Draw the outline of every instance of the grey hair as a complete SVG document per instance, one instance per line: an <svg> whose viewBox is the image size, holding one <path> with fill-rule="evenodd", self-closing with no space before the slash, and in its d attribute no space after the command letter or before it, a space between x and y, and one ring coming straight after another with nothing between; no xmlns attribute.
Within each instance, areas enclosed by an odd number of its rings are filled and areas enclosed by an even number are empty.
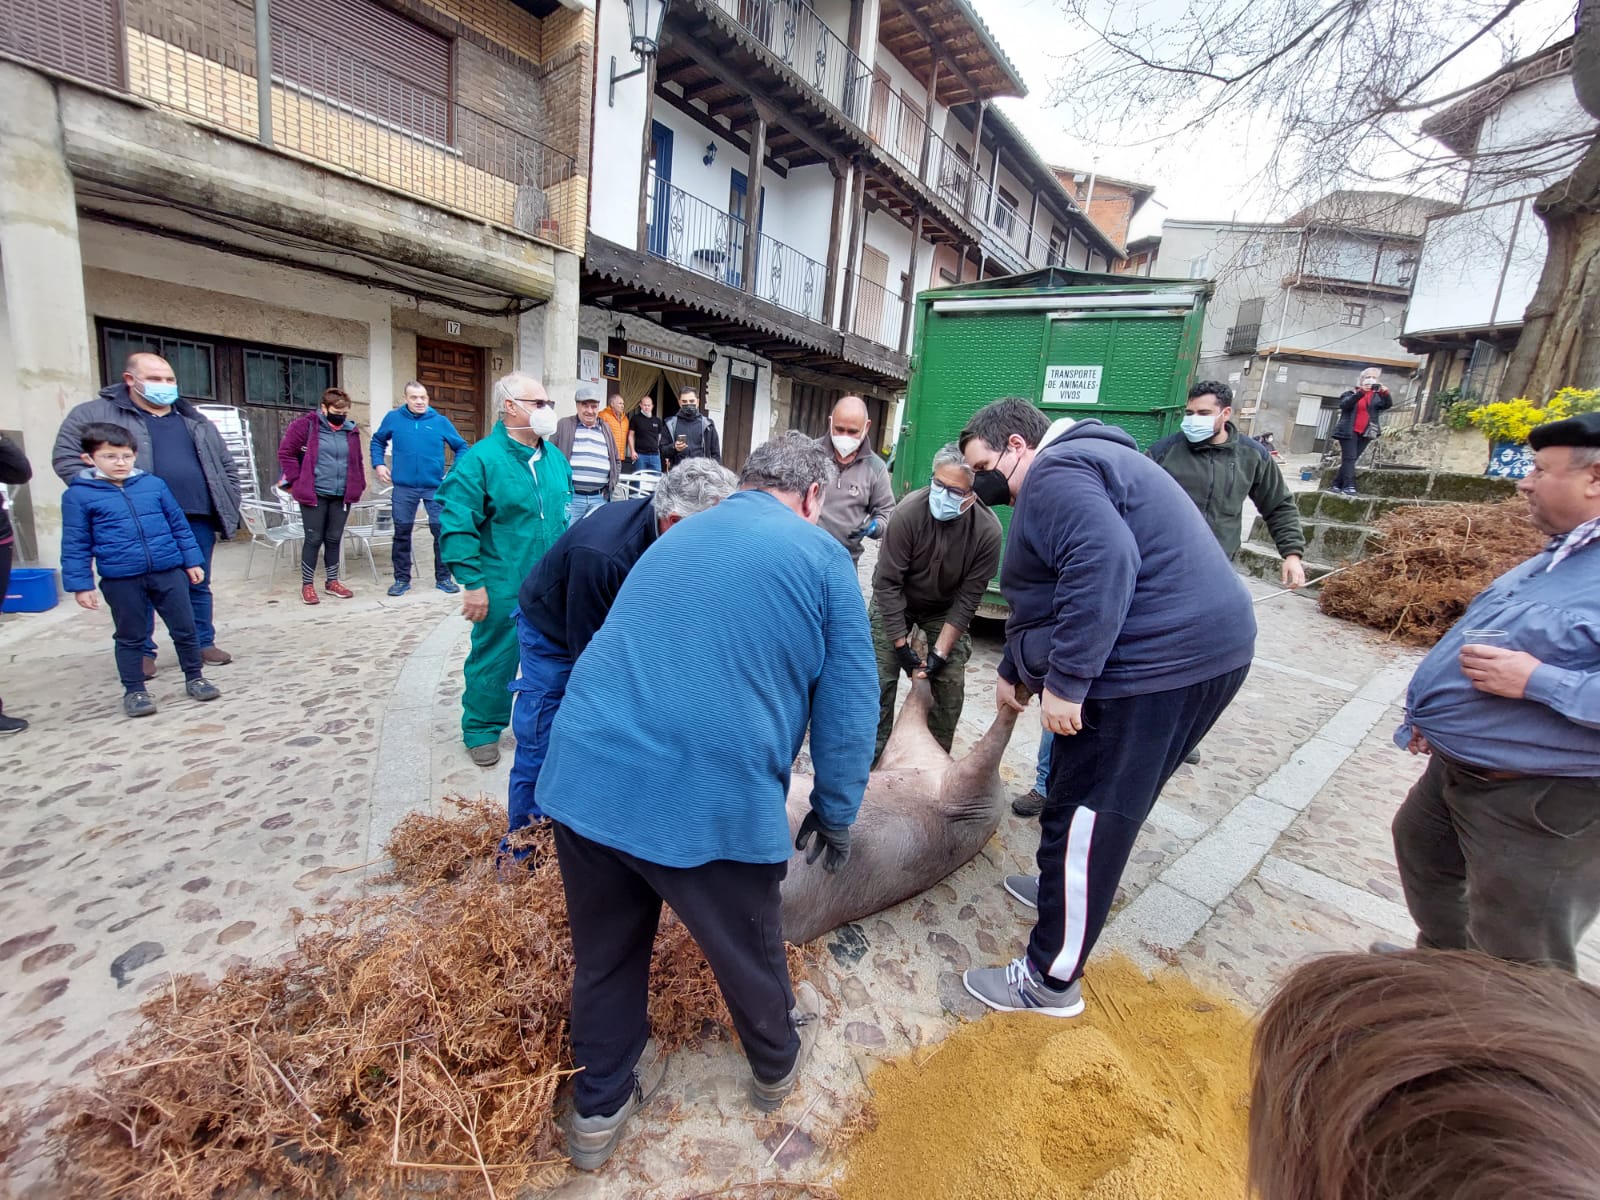
<svg viewBox="0 0 1600 1200"><path fill-rule="evenodd" d="M1572 447L1569 461L1570 467L1576 469L1588 468L1600 463L1600 446Z"/></svg>
<svg viewBox="0 0 1600 1200"><path fill-rule="evenodd" d="M814 485L829 486L836 476L831 450L825 449L816 439L796 430L790 430L765 442L750 454L739 477L740 486L744 488L803 495Z"/></svg>
<svg viewBox="0 0 1600 1200"><path fill-rule="evenodd" d="M708 509L731 494L738 486L738 478L729 470L710 458L695 458L684 461L662 477L653 495L653 511L658 520L664 520L670 516L688 517Z"/></svg>
<svg viewBox="0 0 1600 1200"><path fill-rule="evenodd" d="M417 380L413 379L405 383L402 390L403 392L415 388L420 389L426 392L428 389L424 384Z"/></svg>
<svg viewBox="0 0 1600 1200"><path fill-rule="evenodd" d="M975 479L975 472L962 453L957 442L950 442L938 450L934 456L931 470L935 472L944 467L954 467L963 472L969 483Z"/></svg>
<svg viewBox="0 0 1600 1200"><path fill-rule="evenodd" d="M496 380L492 390L492 401L495 406L501 406L508 400L514 399L524 386L531 384L542 387L539 381L526 373L514 372Z"/></svg>

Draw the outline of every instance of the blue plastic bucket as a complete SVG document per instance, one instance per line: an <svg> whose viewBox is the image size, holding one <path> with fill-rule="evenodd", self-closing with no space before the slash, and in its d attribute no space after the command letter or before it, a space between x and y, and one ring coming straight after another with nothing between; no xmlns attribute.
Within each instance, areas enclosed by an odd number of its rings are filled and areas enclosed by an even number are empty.
<svg viewBox="0 0 1600 1200"><path fill-rule="evenodd" d="M31 612L43 612L54 608L58 602L57 570L48 568L14 568L11 574L1 611L8 613Z"/></svg>

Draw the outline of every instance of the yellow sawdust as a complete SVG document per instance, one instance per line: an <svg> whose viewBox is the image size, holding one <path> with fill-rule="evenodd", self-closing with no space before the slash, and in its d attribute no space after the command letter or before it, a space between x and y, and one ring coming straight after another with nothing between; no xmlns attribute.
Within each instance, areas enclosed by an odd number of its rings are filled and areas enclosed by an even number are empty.
<svg viewBox="0 0 1600 1200"><path fill-rule="evenodd" d="M854 1143L840 1193L847 1200L967 1200L1244 1200L1251 1026L1249 1017L1228 1001L1203 993L1175 970L1148 981L1125 957L1094 962L1088 982L1086 1014L1072 1021L1027 1014L993 1014L956 1032L919 1066L907 1059L885 1064L870 1077L876 1126Z"/></svg>

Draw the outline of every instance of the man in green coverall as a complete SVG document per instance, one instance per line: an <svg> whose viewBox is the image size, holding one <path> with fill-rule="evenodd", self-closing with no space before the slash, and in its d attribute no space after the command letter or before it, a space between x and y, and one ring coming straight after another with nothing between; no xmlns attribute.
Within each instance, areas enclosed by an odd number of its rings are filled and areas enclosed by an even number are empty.
<svg viewBox="0 0 1600 1200"><path fill-rule="evenodd" d="M508 687L518 671L519 651L513 618L517 608L519 587L534 565L565 531L572 490L570 464L550 440L557 422L554 407L541 383L517 372L495 382L492 401L500 419L491 432L460 457L437 493L442 504L442 557L463 589L462 613L474 626L464 670L462 738L475 765L491 767L500 759L499 739L510 720L513 699Z"/></svg>

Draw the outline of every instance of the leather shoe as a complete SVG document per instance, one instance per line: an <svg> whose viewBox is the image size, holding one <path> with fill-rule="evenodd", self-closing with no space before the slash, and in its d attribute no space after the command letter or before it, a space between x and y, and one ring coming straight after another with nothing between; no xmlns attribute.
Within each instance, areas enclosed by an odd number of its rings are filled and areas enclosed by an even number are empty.
<svg viewBox="0 0 1600 1200"><path fill-rule="evenodd" d="M328 593L342 599L352 598L354 593L341 582L337 579L326 582L324 590Z"/></svg>
<svg viewBox="0 0 1600 1200"><path fill-rule="evenodd" d="M468 749L469 756L475 765L484 768L492 767L498 763L501 755L498 743L493 742L470 747Z"/></svg>
<svg viewBox="0 0 1600 1200"><path fill-rule="evenodd" d="M232 662L232 656L226 651L213 645L202 650L202 661L209 665L225 665Z"/></svg>
<svg viewBox="0 0 1600 1200"><path fill-rule="evenodd" d="M315 588L314 584L307 583L302 586L302 599L305 604L310 605L316 605L320 603L320 599Z"/></svg>

